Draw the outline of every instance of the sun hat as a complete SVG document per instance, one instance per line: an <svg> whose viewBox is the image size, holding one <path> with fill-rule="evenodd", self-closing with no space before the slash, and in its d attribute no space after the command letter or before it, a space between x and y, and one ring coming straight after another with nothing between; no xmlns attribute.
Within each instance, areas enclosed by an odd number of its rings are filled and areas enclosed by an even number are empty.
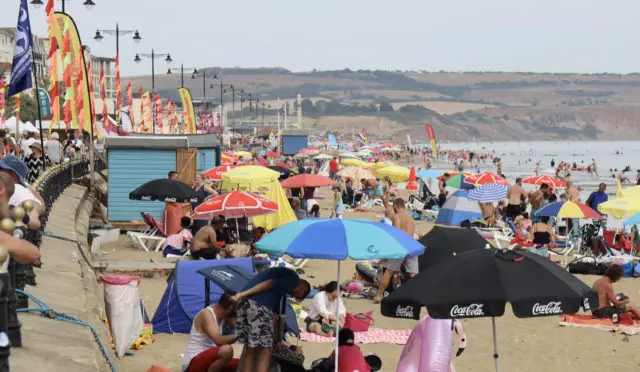
<svg viewBox="0 0 640 372"><path fill-rule="evenodd" d="M16 156L11 154L6 156L0 160L0 169L4 169L9 170L16 174L20 180L20 184L25 185L25 180L28 170L26 164Z"/></svg>
<svg viewBox="0 0 640 372"><path fill-rule="evenodd" d="M59 134L57 132L53 132L51 136L52 139L54 139L58 140L59 138Z"/></svg>
<svg viewBox="0 0 640 372"><path fill-rule="evenodd" d="M29 146L32 149L37 150L41 152L42 152L42 147L40 143L39 142L35 142Z"/></svg>

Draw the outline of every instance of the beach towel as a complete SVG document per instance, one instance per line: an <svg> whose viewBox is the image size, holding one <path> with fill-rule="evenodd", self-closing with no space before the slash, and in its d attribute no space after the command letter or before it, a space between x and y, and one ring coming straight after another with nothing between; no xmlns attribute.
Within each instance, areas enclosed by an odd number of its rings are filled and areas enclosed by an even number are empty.
<svg viewBox="0 0 640 372"><path fill-rule="evenodd" d="M614 331L628 335L635 335L640 333L640 321L633 320L630 315L624 314L620 316L620 322L615 325L611 319L597 318L590 315L563 315L562 320L559 324L563 326L580 327L584 327L604 330L609 331Z"/></svg>
<svg viewBox="0 0 640 372"><path fill-rule="evenodd" d="M355 343L365 344L380 343L386 343L402 345L406 344L412 330L399 330L376 328L369 328L369 331L355 333ZM301 340L309 342L326 343L331 342L335 343L335 338L323 336L301 330Z"/></svg>

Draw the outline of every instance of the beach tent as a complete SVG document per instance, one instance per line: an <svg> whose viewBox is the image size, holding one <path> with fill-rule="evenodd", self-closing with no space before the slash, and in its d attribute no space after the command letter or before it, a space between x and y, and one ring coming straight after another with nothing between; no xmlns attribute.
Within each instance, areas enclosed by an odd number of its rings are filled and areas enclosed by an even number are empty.
<svg viewBox="0 0 640 372"><path fill-rule="evenodd" d="M440 224L458 226L462 221L467 220L471 222L475 219L482 219L482 212L480 208L479 203L468 199L468 193L462 190L458 190L448 197L439 212L436 220L436 224Z"/></svg>
<svg viewBox="0 0 640 372"><path fill-rule="evenodd" d="M204 306L204 277L196 272L198 270L219 265L236 265L252 271L254 270L251 258L230 258L232 259L209 260L184 260L178 261L168 280L166 289L152 320L154 333L189 333L193 319ZM217 303L222 293L219 287L211 282L211 303Z"/></svg>

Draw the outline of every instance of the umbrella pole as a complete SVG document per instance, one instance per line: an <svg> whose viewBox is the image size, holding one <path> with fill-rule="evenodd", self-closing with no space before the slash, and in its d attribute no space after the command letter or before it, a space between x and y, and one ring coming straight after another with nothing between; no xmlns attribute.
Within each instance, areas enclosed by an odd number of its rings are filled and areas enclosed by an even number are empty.
<svg viewBox="0 0 640 372"><path fill-rule="evenodd" d="M337 280L338 284L337 289L337 304L335 312L336 321L335 342L335 372L338 372L339 360L339 340L338 335L340 327L339 319L340 311L340 306L339 306L341 299L340 276L340 262L338 259L337 264Z"/></svg>
<svg viewBox="0 0 640 372"><path fill-rule="evenodd" d="M236 230L237 236L236 234L237 243L240 243L239 225L239 218L236 218Z"/></svg>
<svg viewBox="0 0 640 372"><path fill-rule="evenodd" d="M499 357L497 345L497 339L496 326L495 317L492 317L492 324L493 338L494 354L493 356L495 364L495 372L499 372Z"/></svg>

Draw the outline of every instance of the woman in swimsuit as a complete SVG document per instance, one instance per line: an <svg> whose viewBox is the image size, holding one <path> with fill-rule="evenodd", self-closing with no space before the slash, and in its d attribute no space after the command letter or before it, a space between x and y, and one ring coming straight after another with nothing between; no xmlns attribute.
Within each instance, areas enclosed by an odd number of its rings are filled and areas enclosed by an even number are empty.
<svg viewBox="0 0 640 372"><path fill-rule="evenodd" d="M548 257L548 249L554 246L554 242L556 241L556 236L555 231L549 223L549 216L541 216L540 221L532 225L529 230L529 239L534 245L528 249L530 252L535 253L544 257Z"/></svg>

